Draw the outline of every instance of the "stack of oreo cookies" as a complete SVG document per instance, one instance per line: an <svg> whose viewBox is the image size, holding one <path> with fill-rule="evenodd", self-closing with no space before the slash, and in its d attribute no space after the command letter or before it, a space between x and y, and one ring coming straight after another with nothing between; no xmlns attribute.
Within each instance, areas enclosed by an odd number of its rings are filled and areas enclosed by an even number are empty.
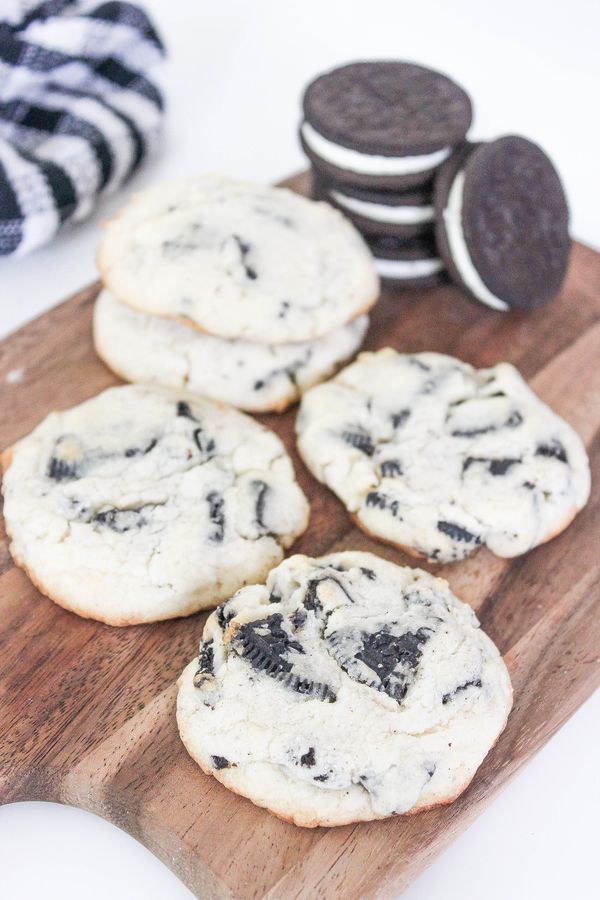
<svg viewBox="0 0 600 900"><path fill-rule="evenodd" d="M387 284L396 287L430 286L438 283L445 278L445 267L437 252L434 231L433 183L437 171L464 139L472 121L472 103L462 88L442 74L421 66L397 61L354 62L319 76L306 89L303 100L303 120L300 131L302 145L312 164L314 197L329 202L350 218L366 239L374 256L377 270Z"/></svg>
<svg viewBox="0 0 600 900"><path fill-rule="evenodd" d="M511 135L480 144L465 140L473 117L471 102L464 90L443 74L414 64L396 61L354 62L323 74L309 84L304 94L300 141L311 162L313 196L338 207L364 235L374 257L377 271L389 288L433 286L448 276L473 299L497 310L534 309L557 295L566 275L571 246L567 200L557 171L541 148L525 138Z"/></svg>

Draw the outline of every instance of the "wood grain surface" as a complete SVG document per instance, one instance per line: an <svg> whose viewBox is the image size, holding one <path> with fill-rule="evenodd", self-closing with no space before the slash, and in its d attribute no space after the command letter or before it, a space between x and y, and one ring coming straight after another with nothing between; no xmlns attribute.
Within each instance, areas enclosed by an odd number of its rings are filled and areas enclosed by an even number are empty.
<svg viewBox="0 0 600 900"><path fill-rule="evenodd" d="M4 531L0 536L0 801L47 798L92 810L134 835L171 867L200 898L365 898L394 896L463 830L599 684L600 609L599 490L594 486L589 505L560 537L515 561L497 560L484 549L467 561L435 570L447 577L456 593L475 607L484 627L505 654L515 688L515 705L506 730L465 794L451 806L413 816L331 829L304 830L283 822L228 791L196 767L179 741L174 718L175 680L196 650L206 615L158 624L117 629L76 617L43 598L10 559ZM402 351L433 350L450 353L481 367L506 359L517 365L536 391L578 430L588 447L596 486L600 481L600 254L576 244L562 297L533 313L500 314L471 302L453 287L385 295L374 311L366 347L390 345ZM93 353L90 330L95 284L12 335L0 345L0 392L2 416L0 444L4 447L29 431L52 409L69 407L117 381ZM259 417L282 437L294 458L298 477L312 504L311 525L293 549L315 555L334 549L367 549L400 563L411 563L403 554L369 540L353 526L338 500L309 476L293 449L293 410L282 416ZM306 191L305 176L291 180L293 188Z"/></svg>

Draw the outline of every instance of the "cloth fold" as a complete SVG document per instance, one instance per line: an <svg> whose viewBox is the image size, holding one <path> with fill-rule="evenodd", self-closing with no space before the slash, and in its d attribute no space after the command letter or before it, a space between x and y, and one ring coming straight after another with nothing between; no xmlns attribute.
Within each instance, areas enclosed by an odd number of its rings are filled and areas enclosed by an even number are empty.
<svg viewBox="0 0 600 900"><path fill-rule="evenodd" d="M117 190L158 143L163 119L163 97L157 79L165 49L147 14L138 6L125 2L78 2L74 0L4 0L0 9L0 255L21 255L50 241L61 227L89 216L101 196Z"/></svg>

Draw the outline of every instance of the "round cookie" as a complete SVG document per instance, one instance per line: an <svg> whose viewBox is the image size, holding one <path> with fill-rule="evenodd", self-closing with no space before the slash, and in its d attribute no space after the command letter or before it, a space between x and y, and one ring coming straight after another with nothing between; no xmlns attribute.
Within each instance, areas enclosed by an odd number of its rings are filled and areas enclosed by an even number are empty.
<svg viewBox="0 0 600 900"><path fill-rule="evenodd" d="M439 258L433 239L421 237L408 240L383 235L381 236L368 236L366 239L374 258L375 267L385 286L393 290L432 287L445 282L446 276L443 261Z"/></svg>
<svg viewBox="0 0 600 900"><path fill-rule="evenodd" d="M313 169L312 174L312 194L314 199L326 201L340 210L363 234L388 235L405 239L420 236L427 236L433 233L434 210L431 190L397 192L371 190L339 185L323 176Z"/></svg>
<svg viewBox="0 0 600 900"><path fill-rule="evenodd" d="M484 544L499 557L513 557L524 553L562 531L585 504L590 492L589 463L579 435L532 392L515 368L505 362L481 371L449 356L434 353L400 354L388 347L376 353L364 353L329 382L305 393L297 419L298 450L311 472L340 498L361 528L374 537L436 562L450 562L465 558Z"/></svg>
<svg viewBox="0 0 600 900"><path fill-rule="evenodd" d="M307 525L309 504L295 481L292 464L277 436L240 412L184 394L134 384L110 389L74 408L50 414L35 430L4 454L4 515L14 561L25 569L39 589L60 605L80 615L115 625L142 623L186 615L217 604L243 584L262 579Z"/></svg>
<svg viewBox="0 0 600 900"><path fill-rule="evenodd" d="M464 144L439 171L435 185L436 235L440 253L454 281L473 298L497 310L532 309L547 303L558 294L566 274L571 247L568 206L560 179L552 163L539 146L519 136L506 136L488 143Z"/></svg>
<svg viewBox="0 0 600 900"><path fill-rule="evenodd" d="M170 319L140 313L121 303L104 289L96 300L93 324L95 350L107 365L122 378L134 382L154 382L168 387L181 388L251 412L282 411L298 400L303 391L332 374L342 362L353 356L361 344L369 324L368 316L362 316L317 341L292 344L271 345L217 338Z"/></svg>
<svg viewBox="0 0 600 900"><path fill-rule="evenodd" d="M104 284L118 299L141 312L178 318L216 336L270 343L285 343L318 339L365 313L378 298L379 284L370 255L359 233L338 211L283 189L247 184L213 174L159 186L135 196L106 226L97 257Z"/></svg>
<svg viewBox="0 0 600 900"><path fill-rule="evenodd" d="M367 552L341 552L317 559L293 555L270 573L266 585L247 586L218 608L206 623L198 660L190 664L180 677L177 707L178 730L188 751L202 768L229 788L287 820L306 827L339 825L417 811L454 800L466 787L504 727L513 701L509 676L497 648L480 628L474 612L451 593L447 582L417 569L399 567Z"/></svg>
<svg viewBox="0 0 600 900"><path fill-rule="evenodd" d="M401 190L428 183L441 163L450 155L453 145L464 139L472 120L472 109L469 97L457 84L439 72L414 64L396 61L370 61L348 64L325 73L309 84L303 96L303 121L300 130L302 146L315 167L335 181L371 188Z"/></svg>

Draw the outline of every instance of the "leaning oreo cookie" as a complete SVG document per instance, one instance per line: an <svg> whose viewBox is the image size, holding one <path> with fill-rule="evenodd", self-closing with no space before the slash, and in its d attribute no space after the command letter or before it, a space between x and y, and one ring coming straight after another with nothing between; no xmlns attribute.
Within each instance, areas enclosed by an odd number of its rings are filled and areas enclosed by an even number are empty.
<svg viewBox="0 0 600 900"><path fill-rule="evenodd" d="M550 301L559 291L566 273L571 245L568 228L569 220L568 206L560 179L552 163L539 146L519 136L506 136L485 144L464 144L441 168L435 183L436 235L440 253L452 278L474 298L496 310L531 309Z"/></svg>
<svg viewBox="0 0 600 900"><path fill-rule="evenodd" d="M331 826L412 812L452 801L463 791L504 727L513 699L509 676L498 650L480 628L474 612L452 594L446 582L417 569L401 568L370 553L342 552L315 559L298 555L287 559L269 574L266 585L247 585L219 607L206 622L199 657L185 669L179 681L177 720L182 742L203 770L231 789L281 817L302 826Z"/></svg>
<svg viewBox="0 0 600 900"><path fill-rule="evenodd" d="M431 189L425 189L401 192L369 190L338 184L313 169L312 176L312 194L314 199L326 201L340 210L363 234L386 235L402 238L408 238L431 234L433 229L434 213Z"/></svg>
<svg viewBox="0 0 600 900"><path fill-rule="evenodd" d="M338 181L369 187L399 190L427 183L439 165L450 155L452 147L464 139L472 121L472 109L469 97L456 83L440 73L424 67L399 61L373 61L352 63L323 74L308 85L303 98L303 121L300 132L303 148L315 166L326 175Z"/></svg>
<svg viewBox="0 0 600 900"><path fill-rule="evenodd" d="M366 241L373 255L376 270L387 287L393 289L423 287L432 287L446 280L443 262L439 257L433 239L424 237L405 240L389 236L367 236Z"/></svg>

